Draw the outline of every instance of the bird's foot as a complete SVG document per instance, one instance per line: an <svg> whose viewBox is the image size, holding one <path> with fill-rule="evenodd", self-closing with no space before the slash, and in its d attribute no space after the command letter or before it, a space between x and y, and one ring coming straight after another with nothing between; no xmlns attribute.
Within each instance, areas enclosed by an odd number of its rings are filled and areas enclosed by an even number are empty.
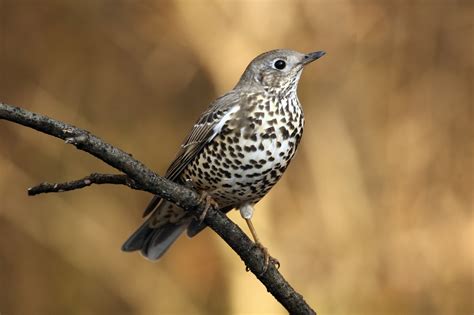
<svg viewBox="0 0 474 315"><path fill-rule="evenodd" d="M214 209L218 209L219 206L217 202L213 199L211 195L205 191L202 191L201 194L199 201L200 204L204 202L204 209L200 215L198 219L199 219L199 223L202 223L204 220L210 207L213 207Z"/></svg>
<svg viewBox="0 0 474 315"><path fill-rule="evenodd" d="M263 252L264 258L264 265L262 270L259 276L262 276L267 271L270 264L270 263L273 264L278 270L280 267L280 262L275 258L271 256L270 255L267 248L263 246L260 242L257 242L253 244ZM246 271L250 271L248 267L246 267Z"/></svg>
<svg viewBox="0 0 474 315"><path fill-rule="evenodd" d="M196 190L196 187L192 179L191 179L188 178L184 180L184 186L191 189Z"/></svg>

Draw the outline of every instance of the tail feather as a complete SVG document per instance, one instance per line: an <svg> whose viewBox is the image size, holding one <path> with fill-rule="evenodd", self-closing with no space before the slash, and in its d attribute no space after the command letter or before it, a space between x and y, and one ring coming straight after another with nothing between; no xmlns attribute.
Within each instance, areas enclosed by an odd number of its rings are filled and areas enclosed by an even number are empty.
<svg viewBox="0 0 474 315"><path fill-rule="evenodd" d="M180 210L177 206L169 202L160 202L160 198L155 196L150 203L145 212L148 213L155 211L146 220L128 239L122 246L122 250L127 252L140 250L142 255L148 259L153 260L159 259L178 238L190 223L191 219L188 219L178 223L166 222L167 216ZM157 223L161 223L156 227L152 226Z"/></svg>
<svg viewBox="0 0 474 315"><path fill-rule="evenodd" d="M148 237L144 245L141 250L142 255L151 260L156 260L163 256L169 248L178 238L186 228L187 224L176 225L170 223L160 228L155 230L153 234Z"/></svg>
<svg viewBox="0 0 474 315"><path fill-rule="evenodd" d="M136 230L122 246L122 250L128 252L140 250L142 255L151 260L156 260L163 256L169 248L178 238L187 227L188 222L178 225L170 223L158 228L150 228L148 220Z"/></svg>
<svg viewBox="0 0 474 315"><path fill-rule="evenodd" d="M122 251L128 252L140 250L142 255L148 259L152 260L156 260L163 256L169 248L187 228L188 237L193 237L208 226L204 223L190 217L179 224L167 223L157 228L150 227L150 222L154 216L155 213L159 215L163 211L171 204L167 202L162 202L157 207L154 212L128 239L122 246ZM234 207L230 206L220 209L222 212L226 213ZM155 204L159 202L159 198L153 198L150 205ZM146 211L150 213L151 206L149 206Z"/></svg>
<svg viewBox="0 0 474 315"><path fill-rule="evenodd" d="M153 229L148 226L148 220L147 220L128 238L122 246L122 251L129 252L140 250L142 249L146 241L153 233Z"/></svg>

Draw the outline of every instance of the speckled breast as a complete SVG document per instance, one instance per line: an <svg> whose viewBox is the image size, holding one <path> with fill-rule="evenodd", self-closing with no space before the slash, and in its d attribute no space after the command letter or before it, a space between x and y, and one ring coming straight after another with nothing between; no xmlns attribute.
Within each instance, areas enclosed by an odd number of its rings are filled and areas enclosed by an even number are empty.
<svg viewBox="0 0 474 315"><path fill-rule="evenodd" d="M281 101L274 98L257 98L252 101L252 106L243 107L232 116L224 125L221 131L201 152L198 156L183 172L181 176L181 180L190 180L197 189L206 191L218 202L221 207L235 206L236 207L245 202L254 203L260 200L274 185L280 178L294 155L303 131L304 119L300 105L296 97Z"/></svg>

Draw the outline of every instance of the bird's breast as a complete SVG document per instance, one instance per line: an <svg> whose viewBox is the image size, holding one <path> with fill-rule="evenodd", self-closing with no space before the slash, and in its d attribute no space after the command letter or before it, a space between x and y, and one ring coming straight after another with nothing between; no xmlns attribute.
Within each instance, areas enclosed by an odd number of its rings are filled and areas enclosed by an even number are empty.
<svg viewBox="0 0 474 315"><path fill-rule="evenodd" d="M257 201L264 196L279 179L285 170L294 155L303 130L303 115L299 104L285 104L266 108L264 102L262 107L256 106L253 111L244 112L236 112L234 118L229 120L218 135L207 145L199 155L184 172L185 177L191 179L199 189L208 191L221 206L237 204L244 201Z"/></svg>

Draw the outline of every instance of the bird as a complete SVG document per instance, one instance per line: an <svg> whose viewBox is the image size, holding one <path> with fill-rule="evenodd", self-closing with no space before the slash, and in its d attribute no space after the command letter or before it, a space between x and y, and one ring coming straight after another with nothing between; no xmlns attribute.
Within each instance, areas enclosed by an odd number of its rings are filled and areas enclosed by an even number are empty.
<svg viewBox="0 0 474 315"><path fill-rule="evenodd" d="M212 102L199 118L182 144L174 160L170 165L165 175L167 179L192 188L201 194L201 199L206 202L206 209L211 206L225 213L236 208L246 222L254 240L254 244L262 249L265 255L265 272L270 261L279 266L279 262L268 254L268 250L262 245L251 220L253 216L255 204L262 199L279 180L294 156L303 133L304 121L303 111L297 95L297 87L304 67L325 55L324 51L302 53L287 49L277 49L260 54L249 63L235 87ZM122 246L123 251L128 252L140 250L142 255L149 260L160 259L184 231L192 238L207 226L203 221L205 212L198 219L171 202L154 195L144 212L145 222L134 232Z"/></svg>

